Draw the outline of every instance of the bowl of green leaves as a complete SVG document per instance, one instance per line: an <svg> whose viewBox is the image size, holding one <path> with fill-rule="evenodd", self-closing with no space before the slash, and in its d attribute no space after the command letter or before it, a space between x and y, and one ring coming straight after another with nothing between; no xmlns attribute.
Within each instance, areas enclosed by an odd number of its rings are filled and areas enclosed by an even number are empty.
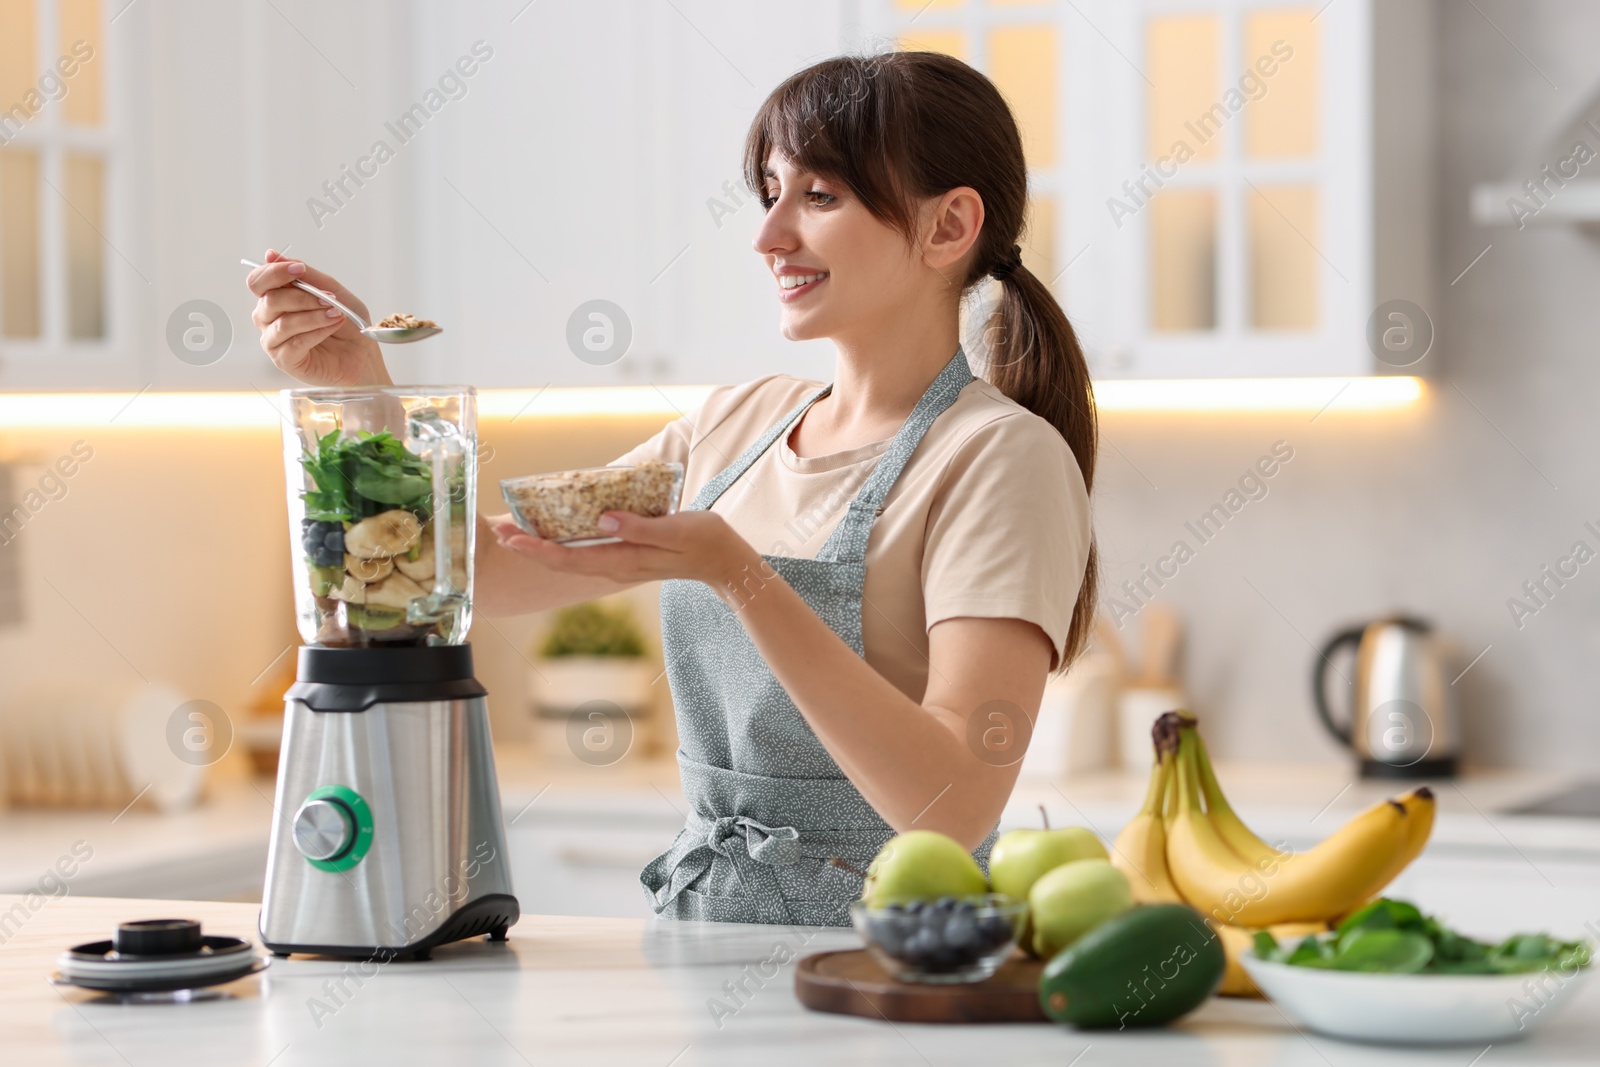
<svg viewBox="0 0 1600 1067"><path fill-rule="evenodd" d="M1549 1018L1587 978L1594 947L1584 940L1562 941L1543 933L1515 935L1495 942L1474 939L1454 931L1408 902L1381 897L1350 915L1333 930L1284 944L1266 932L1257 933L1254 951L1241 957L1243 965L1263 993L1311 1029L1336 1037L1376 1042L1416 1044L1498 1042L1522 1036Z"/></svg>

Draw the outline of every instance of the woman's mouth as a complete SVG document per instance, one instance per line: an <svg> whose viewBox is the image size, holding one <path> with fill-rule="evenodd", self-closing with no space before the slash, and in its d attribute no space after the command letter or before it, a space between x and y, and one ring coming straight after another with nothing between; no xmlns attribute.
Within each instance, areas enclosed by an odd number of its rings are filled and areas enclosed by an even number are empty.
<svg viewBox="0 0 1600 1067"><path fill-rule="evenodd" d="M791 274L778 276L780 302L790 302L799 298L814 289L830 276L826 271L810 274Z"/></svg>

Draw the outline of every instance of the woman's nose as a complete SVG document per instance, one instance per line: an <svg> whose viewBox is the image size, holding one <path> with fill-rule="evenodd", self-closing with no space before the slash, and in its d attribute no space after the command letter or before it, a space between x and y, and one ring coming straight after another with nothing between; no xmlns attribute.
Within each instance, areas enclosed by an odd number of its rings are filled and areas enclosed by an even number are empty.
<svg viewBox="0 0 1600 1067"><path fill-rule="evenodd" d="M798 235L795 227L792 208L781 197L767 212L753 239L753 249L763 255L780 255L792 252L798 246Z"/></svg>

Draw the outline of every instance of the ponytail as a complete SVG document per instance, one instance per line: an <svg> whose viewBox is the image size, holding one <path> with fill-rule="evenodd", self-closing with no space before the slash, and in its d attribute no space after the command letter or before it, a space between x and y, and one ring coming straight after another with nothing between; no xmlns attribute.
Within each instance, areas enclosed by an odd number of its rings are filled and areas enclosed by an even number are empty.
<svg viewBox="0 0 1600 1067"><path fill-rule="evenodd" d="M984 334L988 344L986 378L1009 398L1051 423L1066 441L1078 463L1087 490L1093 489L1098 437L1097 419L1088 367L1070 321L1044 282L1019 263L1015 269L997 273L1000 296ZM1098 593L1098 551L1092 535L1086 563L1060 667L1064 669L1086 644L1093 627Z"/></svg>
<svg viewBox="0 0 1600 1067"><path fill-rule="evenodd" d="M986 213L961 288L964 293L991 274L1001 283L999 301L987 325L986 377L1009 398L1048 421L1065 439L1078 463L1086 488L1093 491L1098 425L1087 365L1071 325L1046 284L1022 266L1018 243L1026 216L1027 172L1019 130L1003 97L989 79L958 59L928 51L831 58L798 72L773 91L753 120L744 151L744 177L751 190L765 189L764 169L773 150L780 150L802 168L841 179L869 211L917 243L917 201L966 185L979 193ZM1092 630L1098 583L1098 553L1092 539L1060 666L1064 670L1084 647Z"/></svg>

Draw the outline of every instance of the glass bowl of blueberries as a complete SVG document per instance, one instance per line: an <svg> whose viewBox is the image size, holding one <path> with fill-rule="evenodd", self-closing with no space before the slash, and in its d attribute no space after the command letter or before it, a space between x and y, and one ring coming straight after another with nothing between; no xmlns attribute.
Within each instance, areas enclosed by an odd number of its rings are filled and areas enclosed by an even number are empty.
<svg viewBox="0 0 1600 1067"><path fill-rule="evenodd" d="M864 939L871 954L893 977L901 981L927 983L972 983L990 978L1011 955L1026 921L1027 903L998 893L960 898L949 896L932 901L913 901L870 907L860 899L851 903L849 909L853 925Z"/></svg>

